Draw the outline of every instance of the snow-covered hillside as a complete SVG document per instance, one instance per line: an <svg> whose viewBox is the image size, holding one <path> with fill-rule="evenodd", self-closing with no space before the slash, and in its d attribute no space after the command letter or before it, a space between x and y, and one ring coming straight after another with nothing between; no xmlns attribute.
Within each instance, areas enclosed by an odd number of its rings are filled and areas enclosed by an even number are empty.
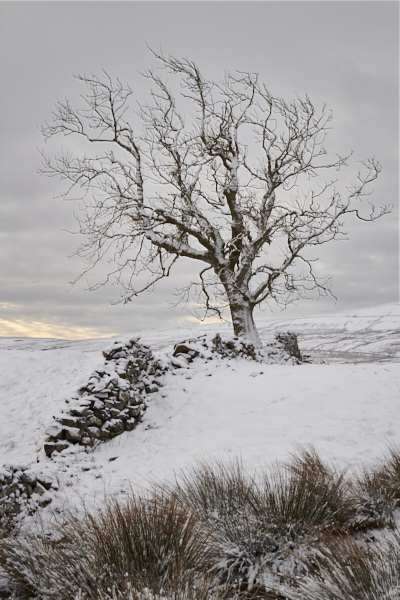
<svg viewBox="0 0 400 600"><path fill-rule="evenodd" d="M0 338L0 464L34 463L38 461L58 475L59 483L58 502L88 500L148 484L149 480L171 478L173 473L203 454L225 457L239 455L252 467L286 458L296 445L312 444L325 455L352 468L377 459L389 443L396 444L400 438L400 306L395 304L349 313L337 313L297 319L266 320L258 323L262 341L268 341L278 329L297 331L300 349L324 364L284 365L262 365L244 360L203 362L197 359L186 369L175 370L166 374L163 389L151 399L142 423L134 430L99 446L92 454L74 454L51 461L44 455L43 446L46 429L67 398L86 382L93 369L103 362L102 351L110 345L110 340L72 341ZM143 331L140 342L150 346L157 357L163 359L171 355L174 344L207 331L225 330L230 327L226 324L162 331Z"/></svg>

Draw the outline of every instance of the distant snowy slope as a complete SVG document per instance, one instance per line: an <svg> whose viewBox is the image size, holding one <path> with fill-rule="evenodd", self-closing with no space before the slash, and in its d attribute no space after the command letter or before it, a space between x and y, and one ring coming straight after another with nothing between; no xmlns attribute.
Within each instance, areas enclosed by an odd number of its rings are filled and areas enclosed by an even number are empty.
<svg viewBox="0 0 400 600"><path fill-rule="evenodd" d="M343 362L400 361L400 304L396 303L352 311L325 314L293 319L282 319L269 326L264 324L260 327L262 338L266 339L270 329L291 329L297 332L301 348L330 363L335 362Z"/></svg>
<svg viewBox="0 0 400 600"><path fill-rule="evenodd" d="M67 398L86 382L93 369L103 362L102 351L110 345L110 339L78 341L0 338L0 464L43 462L55 471L60 481L60 496L77 499L100 497L106 492L119 493L131 486L145 485L149 479L168 477L199 455L210 454L228 458L239 453L247 463L254 466L284 458L299 444L311 443L340 463L355 467L362 461L375 460L384 450L387 443L397 443L400 438L400 305L386 305L352 313L330 314L298 319L278 319L258 322L262 339L268 341L277 329L290 329L298 332L300 347L326 363L296 366L284 365L263 365L241 360L229 362L195 360L190 368L172 371L166 375L163 389L151 399L142 423L136 429L100 446L92 454L61 457L54 463L46 458L42 449L46 429ZM226 330L228 324L161 331L146 331L141 334L142 343L149 344L159 358L170 356L174 344L207 331Z"/></svg>

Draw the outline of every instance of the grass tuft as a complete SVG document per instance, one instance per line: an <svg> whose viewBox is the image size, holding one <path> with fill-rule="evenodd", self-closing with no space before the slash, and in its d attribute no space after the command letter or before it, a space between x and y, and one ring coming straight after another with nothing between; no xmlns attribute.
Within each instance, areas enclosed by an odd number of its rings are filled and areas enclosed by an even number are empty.
<svg viewBox="0 0 400 600"><path fill-rule="evenodd" d="M109 501L105 508L92 512L87 512L81 521L71 514L54 532L58 542L50 541L44 533L29 532L5 539L0 546L0 564L15 584L20 594L25 597L38 596L43 600L70 600L78 593L86 600L98 600L112 594L129 596L146 589L155 595L174 591L175 595L196 585L196 581L215 563L215 549L210 538L210 532L194 513L185 508L172 497L156 496L145 498L131 495L124 505L117 500Z"/></svg>
<svg viewBox="0 0 400 600"><path fill-rule="evenodd" d="M293 454L290 461L285 467L277 470L275 476L276 481L274 486L269 483L271 503L276 503L274 510L278 519L284 524L291 527L297 532L303 531L304 527L310 527L314 530L332 530L344 527L353 511L350 487L345 471L336 469L334 465L323 461L313 446L306 448L299 448L297 454Z"/></svg>
<svg viewBox="0 0 400 600"><path fill-rule="evenodd" d="M313 571L301 581L298 580L296 588L286 588L286 596L288 600L397 600L400 596L400 535L398 531L393 534L383 537L379 543L363 542L357 542L352 536L344 535L329 539L321 539L322 544L316 556Z"/></svg>
<svg viewBox="0 0 400 600"><path fill-rule="evenodd" d="M361 474L353 480L353 499L355 510L354 516L351 520L351 527L355 530L362 530L387 527L393 528L395 520L394 515L396 510L400 505L400 449L390 445L387 452L378 463L371 468L365 468Z"/></svg>
<svg viewBox="0 0 400 600"><path fill-rule="evenodd" d="M251 586L258 582L272 590L286 573L293 572L300 574L305 570L303 562L296 557L296 553L307 554L307 547L315 538L315 531L330 531L345 524L352 513L352 508L348 482L343 473L322 462L314 448L300 450L287 465L278 465L262 477L250 476L239 460L224 463L213 460L200 461L180 475L170 492L176 495L182 504L199 513L207 525L215 530L215 538L224 554L224 559L218 565L220 579L224 582L243 581Z"/></svg>

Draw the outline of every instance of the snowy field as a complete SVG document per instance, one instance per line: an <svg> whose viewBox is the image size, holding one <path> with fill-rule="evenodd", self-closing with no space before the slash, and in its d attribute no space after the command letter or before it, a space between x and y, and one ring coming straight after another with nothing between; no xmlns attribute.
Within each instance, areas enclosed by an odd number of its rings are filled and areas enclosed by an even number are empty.
<svg viewBox="0 0 400 600"><path fill-rule="evenodd" d="M91 502L104 496L148 485L149 481L173 478L174 473L200 456L232 457L239 455L250 468L287 458L297 445L312 444L325 456L353 469L378 459L389 445L400 441L400 304L393 304L347 313L338 313L288 320L284 318L257 322L263 342L273 338L274 330L297 331L300 349L322 364L286 365L264 365L244 360L203 362L196 359L189 368L167 373L161 391L152 397L142 423L136 429L100 446L91 454L79 453L52 461L42 451L46 430L69 396L87 382L92 370L104 362L101 351L110 347L111 339L79 341L19 338L0 338L0 464L40 463L58 477L60 487L52 507L69 502ZM141 332L141 342L150 346L157 357L163 360L170 357L174 344L204 332L226 330L228 325L199 326L186 329Z"/></svg>

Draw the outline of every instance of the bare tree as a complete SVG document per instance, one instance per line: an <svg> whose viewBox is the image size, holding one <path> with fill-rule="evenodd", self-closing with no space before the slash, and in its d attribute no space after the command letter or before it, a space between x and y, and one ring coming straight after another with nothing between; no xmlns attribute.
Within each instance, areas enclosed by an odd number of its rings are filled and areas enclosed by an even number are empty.
<svg viewBox="0 0 400 600"><path fill-rule="evenodd" d="M202 296L206 313L214 311L219 314L229 305L235 334L260 344L253 318L253 308L270 299L284 305L315 290L319 295L330 294L330 279L318 279L306 249L344 237L343 218L350 213L360 220L373 221L389 211L387 206L360 212L368 186L379 174L381 165L374 159L365 160L356 181L339 192L336 180L321 181L322 172L340 171L348 163L349 155L329 158L324 146L332 116L323 105L318 111L308 97L287 101L273 96L254 73L227 73L219 83L206 80L193 62L153 53L158 66L144 74L151 83L149 102L136 105L129 116L134 91L104 72L99 76L77 76L86 88L78 108L73 108L68 100L57 102L51 120L42 129L45 139L58 135L80 137L95 151L92 155L76 156L63 151L52 159L44 157L43 173L68 180L69 186L64 196L69 199L79 188L82 204L78 221L85 240L77 252L87 260L86 272L111 252L113 267L106 280L94 285L92 289L116 279L123 290L121 300L126 302L170 273L177 259L185 257L199 262L199 279L188 284L183 293L187 298L194 292ZM135 287L137 277L145 271L148 275L145 286Z"/></svg>

